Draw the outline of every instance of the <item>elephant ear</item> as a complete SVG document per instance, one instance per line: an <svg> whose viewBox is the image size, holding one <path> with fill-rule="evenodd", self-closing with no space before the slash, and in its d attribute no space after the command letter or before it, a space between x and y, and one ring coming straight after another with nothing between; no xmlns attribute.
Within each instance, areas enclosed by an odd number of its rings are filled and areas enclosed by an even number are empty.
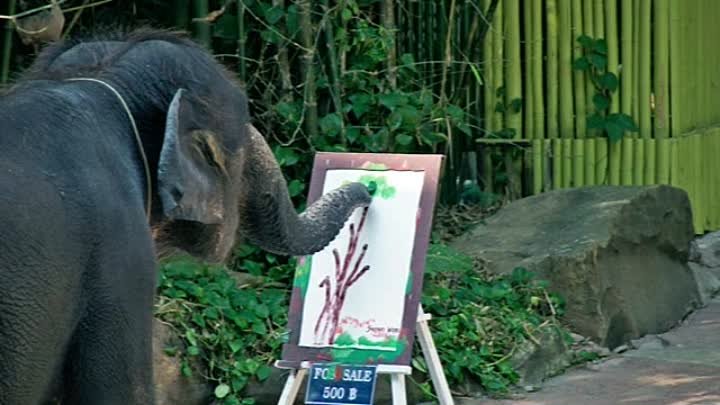
<svg viewBox="0 0 720 405"><path fill-rule="evenodd" d="M191 221L206 224L218 224L223 221L224 215L223 192L226 172L224 152L215 133L205 128L208 114L197 100L193 100L183 88L175 93L167 113L165 135L158 166L158 191L164 215L169 219Z"/></svg>

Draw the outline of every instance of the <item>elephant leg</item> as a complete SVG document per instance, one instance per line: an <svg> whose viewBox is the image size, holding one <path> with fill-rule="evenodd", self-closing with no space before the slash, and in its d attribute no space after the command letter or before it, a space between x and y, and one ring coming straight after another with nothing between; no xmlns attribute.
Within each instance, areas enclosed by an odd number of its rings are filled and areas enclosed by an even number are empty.
<svg viewBox="0 0 720 405"><path fill-rule="evenodd" d="M88 311L75 333L72 346L66 361L66 389L62 404L85 405L153 405L152 326L153 302L156 278L154 261L150 256L141 255L148 258L140 263L136 260L116 266L102 266L99 277L109 279L92 281L91 286L103 285L104 287L94 290L88 305Z"/></svg>

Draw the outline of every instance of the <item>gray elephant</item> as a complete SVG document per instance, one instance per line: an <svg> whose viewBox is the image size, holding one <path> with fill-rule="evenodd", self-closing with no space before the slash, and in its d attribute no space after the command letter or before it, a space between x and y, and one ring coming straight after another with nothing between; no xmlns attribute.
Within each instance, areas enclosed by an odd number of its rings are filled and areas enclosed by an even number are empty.
<svg viewBox="0 0 720 405"><path fill-rule="evenodd" d="M331 242L355 209L370 205L371 197L366 187L355 182L331 192L297 215L289 197L286 183L267 143L250 123L246 96L225 70L205 50L179 35L160 31L144 30L104 38L55 44L43 50L27 73L0 96L0 405L36 405L56 397L65 405L153 404L151 325L158 254L178 249L212 262L223 262L241 238L282 256L312 254Z"/></svg>

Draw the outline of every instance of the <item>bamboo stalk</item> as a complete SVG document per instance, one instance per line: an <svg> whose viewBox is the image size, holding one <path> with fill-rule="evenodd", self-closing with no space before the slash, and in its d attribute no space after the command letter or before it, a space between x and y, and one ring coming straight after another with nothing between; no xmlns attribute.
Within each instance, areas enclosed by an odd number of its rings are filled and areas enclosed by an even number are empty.
<svg viewBox="0 0 720 405"><path fill-rule="evenodd" d="M600 38L605 38L604 4L604 0L594 0L594 19L595 19L594 23L595 37L599 39Z"/></svg>
<svg viewBox="0 0 720 405"><path fill-rule="evenodd" d="M619 50L618 43L617 20L617 5L616 1L605 1L605 20L606 28L605 37L608 51L607 54L607 60L608 64L607 71L618 76L618 54ZM619 112L619 98L616 92L611 93L610 113L615 113Z"/></svg>
<svg viewBox="0 0 720 405"><path fill-rule="evenodd" d="M535 114L534 121L534 128L536 132L536 138L545 138L545 113L544 90L543 57L543 38L542 21L543 9L541 1L531 1L532 5L532 17L533 41L532 45L533 49L532 69L533 77L533 110Z"/></svg>
<svg viewBox="0 0 720 405"><path fill-rule="evenodd" d="M622 56L621 54L622 71L620 75L621 91L620 89L621 103L621 109L622 113L632 116L632 96L634 92L633 81L633 71L634 67L633 60L633 2L631 0L621 2L621 21L622 25L621 32Z"/></svg>
<svg viewBox="0 0 720 405"><path fill-rule="evenodd" d="M586 138L582 140L584 145L585 153L585 185L591 186L597 184L596 177L596 168L597 164L596 153L596 138Z"/></svg>
<svg viewBox="0 0 720 405"><path fill-rule="evenodd" d="M622 138L621 151L622 155L621 162L621 170L622 174L621 179L621 185L632 185L634 180L633 176L634 172L634 168L638 166L641 163L639 161L633 160L633 153L634 139L627 137Z"/></svg>
<svg viewBox="0 0 720 405"><path fill-rule="evenodd" d="M388 80L392 88L396 88L397 84L397 76L396 67L397 65L395 27L394 6L394 0L383 0L382 15L382 25L385 30L390 33L392 39L387 52L387 58Z"/></svg>
<svg viewBox="0 0 720 405"><path fill-rule="evenodd" d="M493 30L488 30L486 36L482 42L483 50L483 72L485 79L485 83L483 87L483 100L484 104L483 125L484 129L490 133L496 130L493 118L494 114L495 96L493 85L495 83L494 70L494 34ZM488 145L481 146L481 157L483 164L483 172L482 177L486 192L493 192L494 188L493 180L494 176L491 155ZM491 0L483 0L483 10L486 10ZM487 24L491 24L490 20Z"/></svg>
<svg viewBox="0 0 720 405"><path fill-rule="evenodd" d="M653 45L654 61L654 100L655 106L654 115L655 137L659 139L667 137L669 133L669 94L668 90L669 74L669 0L655 0L653 5L654 9L654 20L653 25L654 41ZM663 161L665 154L658 155L658 165L664 167L668 163Z"/></svg>
<svg viewBox="0 0 720 405"><path fill-rule="evenodd" d="M335 19L329 17L325 19L325 25L323 29L325 36L327 51L327 55L329 60L332 85L331 95L335 112L341 116L340 127L340 142L344 145L348 144L345 134L345 115L343 109L341 98L343 92L341 76L339 70L339 60L337 54L334 33L335 25L331 22ZM286 74L287 78L283 80L283 89L287 94L291 94L292 84L290 80L290 71L287 56L287 49L282 47L282 53L278 52L278 63L283 76ZM329 0L323 0L323 6L325 13L330 13L330 9ZM279 2L284 8L284 0L273 0ZM339 8L341 11L344 2L340 4ZM387 66L390 68L390 61Z"/></svg>
<svg viewBox="0 0 720 405"><path fill-rule="evenodd" d="M656 184L656 143L655 139L651 138L644 138L645 142L645 156L646 164L645 169L644 184L649 185Z"/></svg>
<svg viewBox="0 0 720 405"><path fill-rule="evenodd" d="M651 74L651 55L651 13L650 0L640 0L640 16L639 20L640 32L640 42L638 50L640 54L639 71L639 94L640 98L639 111L640 115L639 118L640 136L644 138L650 138L652 135L651 114L650 110ZM646 178L649 174L646 170Z"/></svg>
<svg viewBox="0 0 720 405"><path fill-rule="evenodd" d="M563 154L562 139L555 137L552 140L553 171L552 179L553 181L553 189L561 189L563 186L563 175L564 173L562 169L564 158Z"/></svg>
<svg viewBox="0 0 720 405"><path fill-rule="evenodd" d="M683 99L681 91L682 87L682 76L680 72L680 66L686 63L682 58L680 50L682 46L681 35L681 13L684 8L680 6L680 2L674 1L669 1L670 11L670 31L669 35L670 47L670 53L669 57L670 67L670 96L671 136L679 137L685 127L682 124L683 116L681 100ZM675 146L676 152L680 146Z"/></svg>
<svg viewBox="0 0 720 405"><path fill-rule="evenodd" d="M697 158L702 156L702 136L698 134L692 136L692 152L688 157L692 159L691 163L693 167L692 179L693 183L693 198L695 206L694 212L697 214L694 216L695 230L698 234L703 232L704 230L703 224L706 213L706 209L702 195L701 184L702 186L702 176L701 167L702 159Z"/></svg>
<svg viewBox="0 0 720 405"><path fill-rule="evenodd" d="M587 85L584 71L576 70L573 72L575 118L575 135L578 139L586 137L586 121L587 113L586 96L585 92ZM573 26L572 39L573 61L582 56L582 50L579 44L576 40L583 32L582 0L572 0L572 24Z"/></svg>
<svg viewBox="0 0 720 405"><path fill-rule="evenodd" d="M644 168L646 164L645 159L645 138L634 138L634 160L635 164L633 172L633 185L639 186L644 184Z"/></svg>
<svg viewBox="0 0 720 405"><path fill-rule="evenodd" d="M507 54L505 68L505 105L509 107L514 99L522 99L522 81L520 51L520 15L519 0L504 0L504 20L503 24L507 38L506 39L506 50ZM506 127L516 130L514 138L520 138L522 134L523 124L523 117L522 112L516 113L507 108L505 117Z"/></svg>
<svg viewBox="0 0 720 405"><path fill-rule="evenodd" d="M595 20L594 15L594 5L593 0L583 0L583 32L586 36L593 37L595 36L594 23ZM586 106L588 107L593 105L592 101L595 90L591 80L586 80L586 89L585 93L586 97Z"/></svg>
<svg viewBox="0 0 720 405"><path fill-rule="evenodd" d="M608 176L608 166L609 162L608 149L608 145L609 141L605 138L598 138L596 142L596 156L597 162L595 168L596 184L608 184L609 179Z"/></svg>
<svg viewBox="0 0 720 405"><path fill-rule="evenodd" d="M532 38L533 32L532 3L528 1L524 1L523 16L524 14L524 41L525 63L525 74L524 79L525 89L523 97L523 107L524 117L523 122L525 127L524 132L524 138L530 139L534 139L535 135L534 104L535 106L534 85L533 81L534 77L533 69L535 65L533 60L534 56L533 42Z"/></svg>
<svg viewBox="0 0 720 405"><path fill-rule="evenodd" d="M246 54L245 48L247 40L247 34L245 28L245 5L243 0L237 2L237 7L238 15L237 19L238 35L237 50L239 58L239 70L240 78L244 83L247 79Z"/></svg>
<svg viewBox="0 0 720 405"><path fill-rule="evenodd" d="M640 100L638 92L639 86L639 57L640 53L639 46L640 18L640 0L633 0L633 43L632 80L633 84L632 101L632 116L637 120L639 116L639 100Z"/></svg>
<svg viewBox="0 0 720 405"><path fill-rule="evenodd" d="M533 173L533 194L538 194L542 192L543 184L543 140L536 138L532 140Z"/></svg>
<svg viewBox="0 0 720 405"><path fill-rule="evenodd" d="M563 156L563 161L562 165L563 169L563 174L562 178L563 188L568 188L572 186L572 182L573 174L572 175L574 161L573 156L573 144L572 146L573 138L562 138Z"/></svg>
<svg viewBox="0 0 720 405"><path fill-rule="evenodd" d="M670 139L670 185L677 187L679 187L680 183L679 178L679 150L678 143L680 142L680 138Z"/></svg>
<svg viewBox="0 0 720 405"><path fill-rule="evenodd" d="M558 42L559 52L559 88L560 92L559 105L559 114L560 136L564 138L573 138L574 132L574 127L572 83L572 54L571 50L573 43L571 32L572 31L571 6L570 0L557 0L557 4L559 11L558 25L560 29Z"/></svg>
<svg viewBox="0 0 720 405"><path fill-rule="evenodd" d="M657 139L657 151L656 155L657 161L657 184L670 184L670 161L671 157L670 152L670 144L669 140L665 137Z"/></svg>
<svg viewBox="0 0 720 405"><path fill-rule="evenodd" d="M573 159L573 187L583 187L585 184L585 158L584 154L585 148L585 144L584 139L572 139Z"/></svg>
<svg viewBox="0 0 720 405"><path fill-rule="evenodd" d="M303 75L305 79L304 105L305 111L305 128L307 136L314 141L318 135L318 114L316 96L316 84L314 63L315 55L315 48L313 30L313 25L311 17L311 6L312 2L309 0L301 0L297 3L299 14L299 21L303 51Z"/></svg>
<svg viewBox="0 0 720 405"><path fill-rule="evenodd" d="M547 124L548 138L555 138L559 136L558 127L558 50L558 33L557 0L546 0L546 20L547 42L547 71L546 75L547 85Z"/></svg>
<svg viewBox="0 0 720 405"><path fill-rule="evenodd" d="M209 22L203 19L209 14L209 0L193 0L194 16L196 18L195 23L195 37L207 50L212 50L212 28Z"/></svg>
<svg viewBox="0 0 720 405"><path fill-rule="evenodd" d="M503 25L504 4L501 4L496 10L493 20L494 29L493 40L493 76L494 80L492 84L492 90L496 91L505 81L503 73L504 49L504 23ZM493 113L493 126L496 132L503 128L503 115L499 113ZM498 96L495 103L502 101Z"/></svg>
<svg viewBox="0 0 720 405"><path fill-rule="evenodd" d="M621 142L612 142L608 141L609 145L609 184L614 185L620 185L620 180L621 157L622 155Z"/></svg>
<svg viewBox="0 0 720 405"><path fill-rule="evenodd" d="M9 20L4 20L5 26L3 41L2 61L2 65L0 68L0 84L5 84L8 82L11 63L12 55L12 48L14 31L12 22ZM16 0L9 0L7 9L8 15L14 15L16 7Z"/></svg>

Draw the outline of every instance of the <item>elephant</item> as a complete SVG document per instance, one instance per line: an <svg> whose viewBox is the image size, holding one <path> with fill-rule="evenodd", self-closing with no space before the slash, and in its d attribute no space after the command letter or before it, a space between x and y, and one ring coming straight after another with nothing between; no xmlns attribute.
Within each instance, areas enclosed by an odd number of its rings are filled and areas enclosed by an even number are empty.
<svg viewBox="0 0 720 405"><path fill-rule="evenodd" d="M207 50L181 33L151 29L133 30L54 43L43 48L31 66L0 94L0 403L4 405L36 405L57 398L62 405L143 405L154 404L151 333L158 258L180 251L212 263L223 263L241 240L270 252L290 256L309 255L322 249L334 239L355 210L370 206L371 190L359 183L350 183L325 194L299 214L293 206L283 174L267 142L251 122L247 96L234 77Z"/></svg>

